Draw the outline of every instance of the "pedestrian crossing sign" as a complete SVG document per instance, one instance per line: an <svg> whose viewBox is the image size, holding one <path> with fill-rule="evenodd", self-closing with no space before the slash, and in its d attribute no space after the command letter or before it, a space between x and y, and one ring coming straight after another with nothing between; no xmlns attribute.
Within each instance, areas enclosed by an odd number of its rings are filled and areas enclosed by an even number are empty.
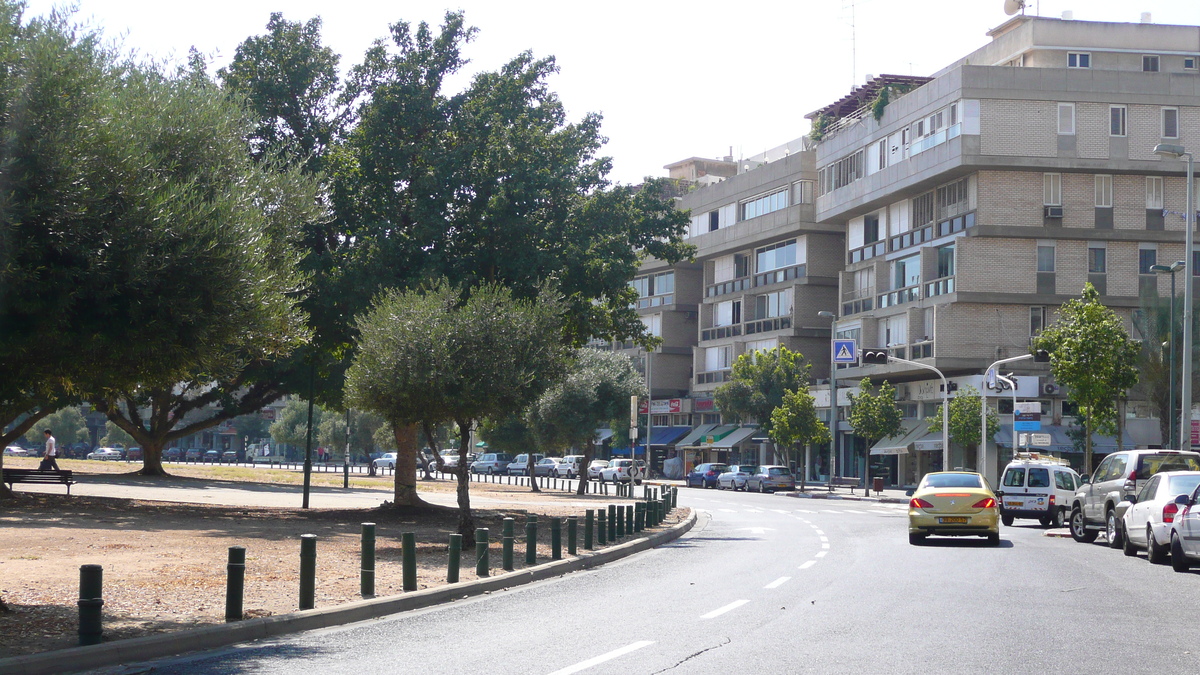
<svg viewBox="0 0 1200 675"><path fill-rule="evenodd" d="M856 340L852 339L835 339L833 342L833 361L836 363L857 363L858 357Z"/></svg>

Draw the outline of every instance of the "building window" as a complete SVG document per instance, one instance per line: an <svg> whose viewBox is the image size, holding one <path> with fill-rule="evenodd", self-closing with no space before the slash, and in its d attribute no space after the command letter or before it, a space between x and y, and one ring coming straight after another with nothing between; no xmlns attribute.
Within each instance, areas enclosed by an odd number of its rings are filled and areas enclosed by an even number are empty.
<svg viewBox="0 0 1200 675"><path fill-rule="evenodd" d="M714 308L714 318L713 327L719 327L728 326L741 323L741 300L732 300L717 303Z"/></svg>
<svg viewBox="0 0 1200 675"><path fill-rule="evenodd" d="M650 277L639 277L641 278L636 278L630 282L630 286L634 288L637 292L640 299L651 295L650 289L652 281L651 283Z"/></svg>
<svg viewBox="0 0 1200 675"><path fill-rule="evenodd" d="M935 217L935 211L934 194L932 191L916 197L912 201L912 226L914 229L925 225L933 221Z"/></svg>
<svg viewBox="0 0 1200 675"><path fill-rule="evenodd" d="M1127 110L1126 106L1110 106L1110 136L1119 137L1126 136Z"/></svg>
<svg viewBox="0 0 1200 675"><path fill-rule="evenodd" d="M1102 244L1089 244L1088 253L1088 272L1094 274L1106 274L1106 245Z"/></svg>
<svg viewBox="0 0 1200 675"><path fill-rule="evenodd" d="M1146 275L1154 274L1150 267L1157 264L1157 250L1152 245L1144 245L1139 250L1139 274Z"/></svg>
<svg viewBox="0 0 1200 675"><path fill-rule="evenodd" d="M1075 132L1075 103L1058 103L1058 134L1063 135L1073 135Z"/></svg>
<svg viewBox="0 0 1200 675"><path fill-rule="evenodd" d="M1099 208L1111 208L1113 205L1113 184L1111 175L1095 175L1095 206Z"/></svg>
<svg viewBox="0 0 1200 675"><path fill-rule="evenodd" d="M969 178L964 178L940 187L936 189L937 219L949 218L969 210Z"/></svg>
<svg viewBox="0 0 1200 675"><path fill-rule="evenodd" d="M801 180L793 183L793 203L798 204L810 204L814 203L814 195L815 185L814 181L808 180Z"/></svg>
<svg viewBox="0 0 1200 675"><path fill-rule="evenodd" d="M1045 325L1045 308L1041 306L1030 306L1030 337L1039 335Z"/></svg>
<svg viewBox="0 0 1200 675"><path fill-rule="evenodd" d="M870 244L881 240L880 231L880 220L878 214L871 214L864 217L864 244Z"/></svg>
<svg viewBox="0 0 1200 675"><path fill-rule="evenodd" d="M1159 72L1160 57L1156 55L1144 55L1142 58L1142 68L1144 72Z"/></svg>
<svg viewBox="0 0 1200 675"><path fill-rule="evenodd" d="M657 337L662 337L662 314L655 314L653 315L646 315L641 317L646 328L646 332L650 335Z"/></svg>
<svg viewBox="0 0 1200 675"><path fill-rule="evenodd" d="M1162 138L1175 139L1179 138L1179 112L1178 108L1170 107L1165 107L1161 109L1161 134Z"/></svg>
<svg viewBox="0 0 1200 675"><path fill-rule="evenodd" d="M772 339L753 341L748 341L745 345L745 353L754 355L758 352L771 350L776 348L779 346L779 342L778 338L770 338Z"/></svg>
<svg viewBox="0 0 1200 675"><path fill-rule="evenodd" d="M1163 209L1163 178L1154 176L1146 176L1146 208L1149 210L1159 210Z"/></svg>
<svg viewBox="0 0 1200 675"><path fill-rule="evenodd" d="M1084 53L1068 52L1068 68L1090 68L1090 53Z"/></svg>
<svg viewBox="0 0 1200 675"><path fill-rule="evenodd" d="M787 208L788 204L788 191L786 188L766 195L760 196L742 203L742 221Z"/></svg>
<svg viewBox="0 0 1200 675"><path fill-rule="evenodd" d="M1037 248L1037 272L1055 272L1055 258L1056 248L1053 242L1047 243L1043 243L1039 242Z"/></svg>
<svg viewBox="0 0 1200 675"><path fill-rule="evenodd" d="M1183 60L1183 68L1186 70L1197 70L1197 59L1194 57L1185 57Z"/></svg>
<svg viewBox="0 0 1200 675"><path fill-rule="evenodd" d="M726 345L727 346L711 347L705 349L705 370L709 372L730 369L732 362L732 346Z"/></svg>
<svg viewBox="0 0 1200 675"><path fill-rule="evenodd" d="M757 296L755 319L762 319L788 316L792 315L792 288Z"/></svg>
<svg viewBox="0 0 1200 675"><path fill-rule="evenodd" d="M1044 205L1051 205L1058 206L1062 205L1061 192L1061 174L1055 173L1046 173L1044 176Z"/></svg>
<svg viewBox="0 0 1200 675"><path fill-rule="evenodd" d="M897 260L893 264L893 289L898 289L916 285L920 283L920 255L909 256L909 257Z"/></svg>
<svg viewBox="0 0 1200 675"><path fill-rule="evenodd" d="M952 244L943 246L937 248L937 278L942 278L954 276L955 272L955 246Z"/></svg>
<svg viewBox="0 0 1200 675"><path fill-rule="evenodd" d="M745 254L736 254L733 256L734 270L735 278L742 278L750 275L750 256Z"/></svg>
<svg viewBox="0 0 1200 675"><path fill-rule="evenodd" d="M789 267L797 264L797 244L795 239L759 249L756 251L758 273Z"/></svg>
<svg viewBox="0 0 1200 675"><path fill-rule="evenodd" d="M654 275L653 286L653 295L659 295L670 294L674 293L674 271Z"/></svg>

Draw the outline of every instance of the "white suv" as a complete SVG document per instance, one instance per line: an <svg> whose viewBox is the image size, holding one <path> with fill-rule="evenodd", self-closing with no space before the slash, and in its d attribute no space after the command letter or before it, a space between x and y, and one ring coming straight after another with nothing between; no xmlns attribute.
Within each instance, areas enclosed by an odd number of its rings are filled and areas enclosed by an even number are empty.
<svg viewBox="0 0 1200 675"><path fill-rule="evenodd" d="M580 467L584 457L583 455L568 455L563 457L556 468L552 471L551 475L555 477L575 478L580 475Z"/></svg>
<svg viewBox="0 0 1200 675"><path fill-rule="evenodd" d="M1001 521L1006 526L1011 526L1016 518L1039 520L1043 526L1061 527L1069 514L1073 498L1082 479L1063 459L1037 453L1019 453L1016 459L1009 463L1002 475L1000 488L996 493L1000 506Z"/></svg>
<svg viewBox="0 0 1200 675"><path fill-rule="evenodd" d="M635 484L640 484L642 479L645 475L645 462L639 459L634 467L634 461L629 459L617 459L609 462L609 466L601 470L599 480L616 482L628 482L632 479Z"/></svg>

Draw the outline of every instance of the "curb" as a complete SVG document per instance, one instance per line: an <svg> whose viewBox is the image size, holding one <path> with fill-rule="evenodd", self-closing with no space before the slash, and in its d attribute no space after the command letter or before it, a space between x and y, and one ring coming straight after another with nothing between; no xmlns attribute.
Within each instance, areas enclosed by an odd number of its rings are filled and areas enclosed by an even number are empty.
<svg viewBox="0 0 1200 675"><path fill-rule="evenodd" d="M1053 530L1047 530L1043 532L1043 536L1047 537L1058 538L1071 538L1070 530L1064 529L1055 529Z"/></svg>
<svg viewBox="0 0 1200 675"><path fill-rule="evenodd" d="M141 662L198 651L207 650L259 639L373 619L519 586L577 571L593 568L675 540L692 529L697 520L696 510L691 510L685 519L665 530L592 553L583 553L574 558L546 563L529 568L460 584L452 584L399 595L358 601L327 608L321 608L204 627L192 630L120 640L93 646L71 648L50 652L0 659L0 672L15 675L43 675L84 671L126 663Z"/></svg>

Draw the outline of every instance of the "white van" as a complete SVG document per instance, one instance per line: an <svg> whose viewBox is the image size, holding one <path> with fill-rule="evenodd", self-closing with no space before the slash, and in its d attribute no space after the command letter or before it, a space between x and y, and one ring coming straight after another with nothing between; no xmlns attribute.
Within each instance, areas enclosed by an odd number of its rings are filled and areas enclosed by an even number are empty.
<svg viewBox="0 0 1200 675"><path fill-rule="evenodd" d="M1043 526L1062 527L1070 510L1073 497L1081 482L1080 476L1071 468L1066 460L1038 453L1020 453L1005 468L996 494L999 501L1002 523L1009 527L1016 518L1039 520Z"/></svg>

